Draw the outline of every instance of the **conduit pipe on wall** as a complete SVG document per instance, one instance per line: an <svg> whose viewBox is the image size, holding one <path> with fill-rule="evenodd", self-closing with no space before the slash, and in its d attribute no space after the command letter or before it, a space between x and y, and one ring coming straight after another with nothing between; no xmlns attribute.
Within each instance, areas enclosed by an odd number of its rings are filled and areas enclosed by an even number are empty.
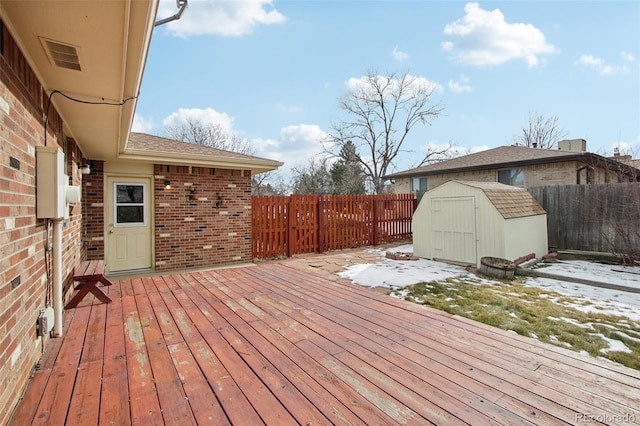
<svg viewBox="0 0 640 426"><path fill-rule="evenodd" d="M63 225L63 219L53 219L53 246L52 250L53 270L53 298L54 320L53 337L61 337L63 333L63 299L62 295L63 291L62 276L62 247Z"/></svg>

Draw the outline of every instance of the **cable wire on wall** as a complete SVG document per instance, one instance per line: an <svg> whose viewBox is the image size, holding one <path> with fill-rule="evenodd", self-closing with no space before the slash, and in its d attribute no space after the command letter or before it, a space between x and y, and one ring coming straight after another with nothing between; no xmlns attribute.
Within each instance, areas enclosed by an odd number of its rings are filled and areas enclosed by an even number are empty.
<svg viewBox="0 0 640 426"><path fill-rule="evenodd" d="M47 105L45 114L44 129L44 146L47 146L47 130L49 117L49 113L50 107L52 103L52 98L54 94L59 94L69 100L79 103L90 105L100 105L119 106L123 106L127 102L137 98L137 96L127 98L119 102L95 101L89 101L75 98L66 94L61 91L57 90L53 90L48 97Z"/></svg>

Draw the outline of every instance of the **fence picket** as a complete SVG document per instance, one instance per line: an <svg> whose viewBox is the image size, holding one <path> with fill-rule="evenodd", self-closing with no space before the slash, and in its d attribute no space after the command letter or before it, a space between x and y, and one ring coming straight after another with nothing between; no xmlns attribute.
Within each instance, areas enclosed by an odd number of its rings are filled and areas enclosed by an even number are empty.
<svg viewBox="0 0 640 426"><path fill-rule="evenodd" d="M411 238L411 219L416 206L415 194L385 194L383 195L324 195L256 196L252 197L252 250L254 258L269 258L371 245Z"/></svg>

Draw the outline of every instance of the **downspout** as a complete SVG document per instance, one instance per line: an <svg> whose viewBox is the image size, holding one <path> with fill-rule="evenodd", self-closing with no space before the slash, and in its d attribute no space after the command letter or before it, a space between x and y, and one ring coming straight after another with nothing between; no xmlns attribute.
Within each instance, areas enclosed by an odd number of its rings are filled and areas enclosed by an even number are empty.
<svg viewBox="0 0 640 426"><path fill-rule="evenodd" d="M174 15L160 20L156 22L155 21L154 27L155 27L171 22L175 20L180 20L181 16L186 8L188 3L188 0L176 0L176 5L180 8L178 12Z"/></svg>
<svg viewBox="0 0 640 426"><path fill-rule="evenodd" d="M61 337L63 333L63 299L62 295L63 291L62 276L62 249L63 219L53 219L53 246L52 250L53 270L53 298L54 320L53 337Z"/></svg>

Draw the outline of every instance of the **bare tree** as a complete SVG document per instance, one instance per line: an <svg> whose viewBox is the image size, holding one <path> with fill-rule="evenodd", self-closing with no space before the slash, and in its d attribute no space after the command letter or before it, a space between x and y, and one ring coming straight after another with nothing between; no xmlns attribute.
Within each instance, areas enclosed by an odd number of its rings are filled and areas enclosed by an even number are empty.
<svg viewBox="0 0 640 426"><path fill-rule="evenodd" d="M306 165L298 165L292 169L292 191L296 194L331 194L333 191L333 186L330 172L329 171L327 158L315 158L311 157Z"/></svg>
<svg viewBox="0 0 640 426"><path fill-rule="evenodd" d="M363 167L364 173L375 193L384 193L384 181L381 176L386 175L394 160L400 153L410 131L418 124L430 124L432 120L439 116L442 110L440 106L430 104L436 86L423 79L405 73L399 77L394 73L384 76L369 71L360 82L339 100L339 106L350 118L334 125L330 138L333 143L334 155L350 141L354 143L358 152L357 158Z"/></svg>
<svg viewBox="0 0 640 426"><path fill-rule="evenodd" d="M290 190L288 185L284 181L283 176L276 170L262 173L252 176L252 195L260 196L273 195L287 195Z"/></svg>
<svg viewBox="0 0 640 426"><path fill-rule="evenodd" d="M514 144L534 148L551 149L557 147L557 142L565 138L569 132L560 128L558 124L558 120L557 116L546 117L538 113L533 113L529 112L529 120L527 124L523 126L520 133L513 136Z"/></svg>
<svg viewBox="0 0 640 426"><path fill-rule="evenodd" d="M638 160L633 160L633 147L623 147L624 155L620 155L620 147L616 147L615 155L607 160L599 156L599 163L605 174L604 180L612 183L601 185L595 185L598 189L593 191L594 195L586 197L581 208L585 215L590 213L593 227L600 230L600 236L612 253L617 255L626 263L640 266L640 172ZM593 185L588 189L593 189Z"/></svg>
<svg viewBox="0 0 640 426"><path fill-rule="evenodd" d="M172 126L166 126L165 131L171 138L181 141L244 154L253 154L253 149L248 140L242 139L234 134L230 135L226 133L218 123L206 123L189 117L185 123Z"/></svg>
<svg viewBox="0 0 640 426"><path fill-rule="evenodd" d="M425 153L420 162L413 167L420 167L429 164L450 159L456 156L460 155L457 149L455 149L455 145L451 140L445 145L428 145Z"/></svg>

